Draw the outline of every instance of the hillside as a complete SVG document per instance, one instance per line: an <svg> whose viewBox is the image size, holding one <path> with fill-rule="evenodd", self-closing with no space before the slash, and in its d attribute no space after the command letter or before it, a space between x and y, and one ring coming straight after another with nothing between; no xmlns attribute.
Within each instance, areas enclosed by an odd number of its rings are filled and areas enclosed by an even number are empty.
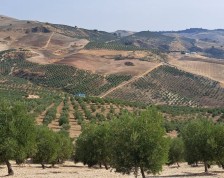
<svg viewBox="0 0 224 178"><path fill-rule="evenodd" d="M65 92L73 95L84 94L87 96L93 96L107 98L113 98L149 104L164 105L196 106L211 107L222 107L224 103L223 100L224 85L223 60L222 41L223 30L191 29L174 32L155 32L145 31L133 33L126 31L117 31L117 33L112 33L96 30L89 30L77 27L32 21L19 20L4 16L0 16L0 74L5 77L14 77L20 81L25 81L29 84L44 88L51 88ZM125 35L116 35L121 32Z"/></svg>
<svg viewBox="0 0 224 178"><path fill-rule="evenodd" d="M218 107L224 106L224 90L218 83L203 77L179 70L176 68L166 65L164 65L156 69L139 79L130 83L123 87L109 94L108 97L117 98L130 101L141 101L149 104L154 103L160 104L175 105L198 106L208 106L212 107L214 106Z"/></svg>

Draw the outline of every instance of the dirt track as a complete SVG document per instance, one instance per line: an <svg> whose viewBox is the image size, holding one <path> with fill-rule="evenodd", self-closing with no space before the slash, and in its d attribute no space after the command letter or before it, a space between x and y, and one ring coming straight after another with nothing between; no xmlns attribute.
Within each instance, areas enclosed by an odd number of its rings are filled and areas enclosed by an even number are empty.
<svg viewBox="0 0 224 178"><path fill-rule="evenodd" d="M105 97L114 91L125 86L126 85L137 80L142 77L146 75L150 72L162 65L162 63L159 63L159 64L155 66L152 68L151 68L143 73L139 75L134 77L128 81L122 83L116 87L109 90L107 92L100 96L100 98L104 98Z"/></svg>
<svg viewBox="0 0 224 178"><path fill-rule="evenodd" d="M54 34L54 33L53 31L49 38L45 46L43 47L46 48L47 48L50 43L51 40Z"/></svg>

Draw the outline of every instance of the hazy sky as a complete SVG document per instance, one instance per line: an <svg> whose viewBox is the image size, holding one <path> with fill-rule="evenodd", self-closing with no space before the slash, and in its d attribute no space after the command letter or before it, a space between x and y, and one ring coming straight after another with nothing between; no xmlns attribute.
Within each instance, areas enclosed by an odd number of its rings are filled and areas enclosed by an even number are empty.
<svg viewBox="0 0 224 178"><path fill-rule="evenodd" d="M0 0L0 14L26 20L36 20L40 21L64 24L81 27L89 29L95 29L104 30L112 32L118 29L123 29L135 31L149 30L154 31L186 29L192 27L201 27L210 29L223 28L224 30L224 0Z"/></svg>

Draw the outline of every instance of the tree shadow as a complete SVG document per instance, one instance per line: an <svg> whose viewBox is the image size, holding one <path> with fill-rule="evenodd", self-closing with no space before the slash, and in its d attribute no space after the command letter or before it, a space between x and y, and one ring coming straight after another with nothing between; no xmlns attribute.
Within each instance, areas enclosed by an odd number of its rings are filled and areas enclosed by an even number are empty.
<svg viewBox="0 0 224 178"><path fill-rule="evenodd" d="M195 176L200 177L211 176L215 176L218 174L216 173L203 173L205 172L201 173L194 173L184 172L184 174L169 175L165 176L148 176L148 178L154 178L152 177L157 178L167 178L165 177L169 178L173 178L172 177L176 178L177 176L177 178L180 177L197 177Z"/></svg>
<svg viewBox="0 0 224 178"><path fill-rule="evenodd" d="M212 173L219 174L224 173L224 170L220 171L211 171Z"/></svg>
<svg viewBox="0 0 224 178"><path fill-rule="evenodd" d="M89 168L85 166L84 166L70 165L64 165L61 167L70 168Z"/></svg>
<svg viewBox="0 0 224 178"><path fill-rule="evenodd" d="M89 170L94 169L105 169L105 167L101 166L103 167L96 166L90 167L83 165L84 166L70 165L64 165L61 167L70 168L76 168L87 169L91 169Z"/></svg>

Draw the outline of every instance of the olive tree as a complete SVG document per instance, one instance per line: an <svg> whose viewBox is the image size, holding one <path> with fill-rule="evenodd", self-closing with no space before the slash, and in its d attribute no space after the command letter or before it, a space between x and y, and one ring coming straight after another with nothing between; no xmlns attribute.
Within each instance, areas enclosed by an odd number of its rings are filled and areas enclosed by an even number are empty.
<svg viewBox="0 0 224 178"><path fill-rule="evenodd" d="M75 162L82 162L90 167L91 167L98 164L99 165L104 165L107 170L107 165L109 161L108 137L109 129L108 123L104 122L105 123L98 124L94 123L90 123L85 125L83 125L83 129L81 134L80 135L77 139L75 145Z"/></svg>
<svg viewBox="0 0 224 178"><path fill-rule="evenodd" d="M55 161L52 161L53 167L54 165L54 164L58 163L62 163L66 160L70 159L72 156L74 148L72 141L73 141L69 136L69 134L65 131L62 130L57 133L56 134L56 144L57 144L59 149L57 151L57 157Z"/></svg>
<svg viewBox="0 0 224 178"><path fill-rule="evenodd" d="M154 174L159 173L162 169L162 165L166 163L168 155L168 140L165 136L165 130L163 126L163 119L160 113L159 114L155 108L150 108L142 112L137 116L133 114L128 113L124 113L116 119L110 123L110 131L111 135L110 142L111 162L111 166L117 170L115 171L127 174L134 172L137 178L139 167L143 178L145 178L145 172Z"/></svg>
<svg viewBox="0 0 224 178"><path fill-rule="evenodd" d="M204 162L205 172L208 172L208 163L214 161L215 157L214 151L216 144L214 138L214 132L215 126L213 122L209 120L205 119L197 119L199 120L194 120L187 124L182 130L182 135L185 147L186 157L186 161L190 164L196 163L200 161Z"/></svg>
<svg viewBox="0 0 224 178"><path fill-rule="evenodd" d="M180 166L179 167L179 162L185 161L184 160L184 143L181 137L176 137L178 138L174 138L170 140L169 156L168 162L169 166L170 164L174 164L176 163L179 168Z"/></svg>
<svg viewBox="0 0 224 178"><path fill-rule="evenodd" d="M213 130L214 134L214 140L215 144L214 148L215 160L218 165L222 166L223 170L224 168L224 141L223 143L224 135L224 125L222 124L217 124L215 127L214 132Z"/></svg>
<svg viewBox="0 0 224 178"><path fill-rule="evenodd" d="M55 163L58 157L59 145L56 143L58 142L57 138L57 134L45 126L39 126L37 130L37 137L36 141L37 145L37 153L33 156L33 160L35 163L39 163L41 164L43 169L45 168L45 164L50 164Z"/></svg>
<svg viewBox="0 0 224 178"><path fill-rule="evenodd" d="M34 119L30 117L24 105L20 103L16 103L12 104L12 103L3 102L1 103L0 104L0 161L6 163L8 169L8 173L9 175L13 175L14 173L11 165L9 161L10 160L15 160L22 161L36 153L36 145L35 138L36 140L35 124Z"/></svg>

